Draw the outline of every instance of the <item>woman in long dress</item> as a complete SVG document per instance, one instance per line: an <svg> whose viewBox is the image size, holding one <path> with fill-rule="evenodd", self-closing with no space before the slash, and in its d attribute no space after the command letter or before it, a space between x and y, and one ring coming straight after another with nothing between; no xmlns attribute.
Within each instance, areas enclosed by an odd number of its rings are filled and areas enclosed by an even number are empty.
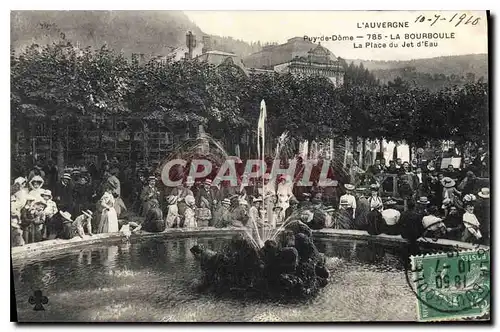
<svg viewBox="0 0 500 332"><path fill-rule="evenodd" d="M114 205L115 201L113 195L108 191L103 194L100 202L102 209L101 217L100 222L98 229L98 233L105 233L118 232L119 230L118 220L116 210L114 209Z"/></svg>

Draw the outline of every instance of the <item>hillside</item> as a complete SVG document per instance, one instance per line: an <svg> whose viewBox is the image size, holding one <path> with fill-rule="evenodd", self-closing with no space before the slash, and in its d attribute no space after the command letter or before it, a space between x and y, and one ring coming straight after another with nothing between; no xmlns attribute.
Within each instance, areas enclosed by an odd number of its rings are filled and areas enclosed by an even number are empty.
<svg viewBox="0 0 500 332"><path fill-rule="evenodd" d="M351 60L345 60L349 63L352 62L358 65L362 63L364 67L374 74L379 79L381 83L386 83L400 77L405 80L434 89L455 84L462 84L468 81L474 81L483 78L484 82L488 80L488 54L468 54L470 55L451 56L422 59L418 59L406 61L383 61L361 60L357 59Z"/></svg>
<svg viewBox="0 0 500 332"><path fill-rule="evenodd" d="M142 53L150 55L165 55L178 52L179 57L184 57L186 32L191 31L196 35L198 44L194 54L201 52L203 31L182 12L176 11L11 11L11 46L14 50L18 51L34 42L44 44L58 40L62 33L68 39L82 46L100 47L105 44L112 48L122 51L126 54L137 53ZM244 56L261 50L260 43L249 44L243 41L229 37L211 36L213 47L221 51L232 52Z"/></svg>
<svg viewBox="0 0 500 332"><path fill-rule="evenodd" d="M202 32L183 12L171 11L11 11L11 47L17 51L33 42L41 44L49 43L60 38L61 32L68 39L82 46L100 47L105 44L112 48L122 51L127 54L134 53L139 53L159 55L165 55L170 53L177 47L185 45L185 33L190 30L201 39Z"/></svg>

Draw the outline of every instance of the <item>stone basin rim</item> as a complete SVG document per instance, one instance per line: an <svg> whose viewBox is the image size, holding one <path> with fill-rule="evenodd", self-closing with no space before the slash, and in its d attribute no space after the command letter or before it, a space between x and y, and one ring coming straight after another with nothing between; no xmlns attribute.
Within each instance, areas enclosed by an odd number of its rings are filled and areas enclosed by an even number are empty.
<svg viewBox="0 0 500 332"><path fill-rule="evenodd" d="M83 239L76 237L70 240L57 239L44 241L30 244L23 246L11 248L11 258L14 261L28 257L29 258L50 252L57 251L63 251L95 244L101 244L111 240L111 243L119 241L124 238L121 232L112 233L96 234L92 236L85 235ZM313 237L320 239L361 240L385 244L400 245L408 242L400 236L382 234L378 235L369 235L366 231L358 230L324 229L320 230L313 230ZM181 238L198 236L203 237L218 235L222 236L235 235L244 232L241 228L232 227L226 228L204 227L203 228L183 229L169 229L160 233L148 233L144 232L137 234L132 234L131 240L137 239L160 238ZM474 244L444 239L439 239L435 241L424 240L422 238L418 240L420 243L443 249L450 248L456 248L464 250L479 249ZM480 248L489 248L489 246L480 246Z"/></svg>

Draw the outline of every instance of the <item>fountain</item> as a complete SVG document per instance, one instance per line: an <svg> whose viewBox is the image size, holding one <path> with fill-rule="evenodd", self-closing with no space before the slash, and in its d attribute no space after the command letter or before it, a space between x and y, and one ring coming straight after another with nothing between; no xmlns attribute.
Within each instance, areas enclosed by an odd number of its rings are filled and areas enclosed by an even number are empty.
<svg viewBox="0 0 500 332"><path fill-rule="evenodd" d="M197 244L191 248L192 254L199 260L203 275L200 287L213 289L218 292L233 291L255 292L259 294L273 294L281 296L288 296L301 297L315 295L320 288L328 284L329 272L325 265L325 256L318 251L313 242L311 229L301 220L303 211L299 210L294 213L281 225L277 227L272 215L268 213L265 227L259 227L252 217L248 227L244 229L244 235L237 235L220 251L216 252ZM257 145L259 158L264 165L266 106L263 99L260 108L260 115L257 128L258 136ZM288 132L284 132L279 138L276 146L273 165L281 159L283 150L288 140ZM266 193L264 181L262 181L262 193ZM271 171L271 181L274 175Z"/></svg>

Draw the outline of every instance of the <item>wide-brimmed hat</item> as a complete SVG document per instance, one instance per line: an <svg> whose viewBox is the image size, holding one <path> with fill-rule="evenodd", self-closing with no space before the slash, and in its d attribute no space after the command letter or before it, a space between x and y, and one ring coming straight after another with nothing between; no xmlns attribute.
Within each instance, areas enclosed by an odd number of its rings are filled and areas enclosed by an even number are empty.
<svg viewBox="0 0 500 332"><path fill-rule="evenodd" d="M213 184L212 183L212 180L208 178L206 180L205 178L204 184L209 185Z"/></svg>
<svg viewBox="0 0 500 332"><path fill-rule="evenodd" d="M353 191L356 187L354 185L350 184L345 184L344 186L346 190L348 190Z"/></svg>
<svg viewBox="0 0 500 332"><path fill-rule="evenodd" d="M148 179L148 181L156 181L156 177L154 176L149 176Z"/></svg>
<svg viewBox="0 0 500 332"><path fill-rule="evenodd" d="M83 212L82 210L82 214L86 215L88 217L92 218L93 216L93 215L92 211L88 210L84 210Z"/></svg>
<svg viewBox="0 0 500 332"><path fill-rule="evenodd" d="M40 193L40 196L49 196L51 200L52 197L52 194L50 190L46 189L44 190Z"/></svg>
<svg viewBox="0 0 500 332"><path fill-rule="evenodd" d="M71 179L71 175L68 173L64 173L62 177L62 179L72 180Z"/></svg>
<svg viewBox="0 0 500 332"><path fill-rule="evenodd" d="M60 214L65 220L73 222L72 221L71 217L72 219L72 217L70 213L65 211L59 211Z"/></svg>
<svg viewBox="0 0 500 332"><path fill-rule="evenodd" d="M419 204L429 204L430 202L427 197L423 196L419 198L417 202Z"/></svg>
<svg viewBox="0 0 500 332"><path fill-rule="evenodd" d="M301 194L303 195L301 196L306 197L310 197L311 195L311 194L306 192Z"/></svg>
<svg viewBox="0 0 500 332"><path fill-rule="evenodd" d="M36 201L37 199L36 197L30 194L29 194L25 196L24 197L24 198L26 202L29 201Z"/></svg>
<svg viewBox="0 0 500 332"><path fill-rule="evenodd" d="M27 179L23 177L19 177L14 180L14 184L18 183L19 184L21 185L26 183L27 181Z"/></svg>
<svg viewBox="0 0 500 332"><path fill-rule="evenodd" d="M222 205L230 205L231 203L231 201L227 198L226 198L222 200Z"/></svg>
<svg viewBox="0 0 500 332"><path fill-rule="evenodd" d="M446 188L450 188L455 186L455 180L454 180L449 177L444 177L441 181L442 185Z"/></svg>
<svg viewBox="0 0 500 332"><path fill-rule="evenodd" d="M377 184L371 184L370 187L371 190L374 191L378 191L380 188L381 187Z"/></svg>
<svg viewBox="0 0 500 332"><path fill-rule="evenodd" d="M169 205L172 205L176 203L178 199L178 196L174 195L169 195L171 196L168 196L166 200Z"/></svg>
<svg viewBox="0 0 500 332"><path fill-rule="evenodd" d="M467 194L463 197L463 201L466 202L472 202L476 201L476 196L472 194Z"/></svg>
<svg viewBox="0 0 500 332"><path fill-rule="evenodd" d="M478 194L479 197L486 198L490 198L490 189L485 187L486 188L481 188L481 190Z"/></svg>
<svg viewBox="0 0 500 332"><path fill-rule="evenodd" d="M263 202L263 198L262 197L258 197L254 199L253 198L253 203L259 202Z"/></svg>
<svg viewBox="0 0 500 332"><path fill-rule="evenodd" d="M239 199L238 202L240 205L248 205L248 202L244 199Z"/></svg>

